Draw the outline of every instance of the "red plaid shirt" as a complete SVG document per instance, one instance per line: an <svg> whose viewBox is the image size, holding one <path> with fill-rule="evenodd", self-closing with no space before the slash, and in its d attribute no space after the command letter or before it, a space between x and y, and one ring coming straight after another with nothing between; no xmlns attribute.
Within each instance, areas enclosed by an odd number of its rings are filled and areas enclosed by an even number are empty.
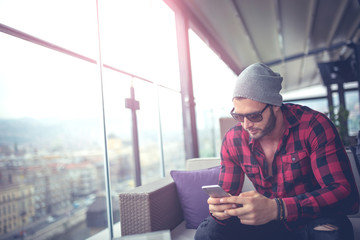
<svg viewBox="0 0 360 240"><path fill-rule="evenodd" d="M269 198L282 198L286 205L288 214L286 222L290 228L301 225L301 222L309 218L316 218L322 216L345 215L358 212L359 197L348 157L334 125L325 115L303 106L290 104L283 104L281 108L283 113L286 130L275 153L272 169L274 175L268 176L268 165L265 159L265 155L258 141L249 138L249 134L238 124L229 130L224 138L221 150L222 168L219 179L219 183L225 190L233 195L240 195L243 184L245 173L251 181L258 192Z"/></svg>

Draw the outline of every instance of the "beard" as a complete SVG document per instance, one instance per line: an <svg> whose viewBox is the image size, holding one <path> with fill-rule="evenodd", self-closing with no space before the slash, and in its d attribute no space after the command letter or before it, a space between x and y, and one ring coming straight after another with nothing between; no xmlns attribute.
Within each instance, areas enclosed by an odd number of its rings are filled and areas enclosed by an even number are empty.
<svg viewBox="0 0 360 240"><path fill-rule="evenodd" d="M254 139L260 139L265 136L271 133L275 127L277 118L276 117L272 108L270 106L270 115L268 120L264 128L262 129L258 128L257 130L256 128L250 129L246 129L250 135L251 138ZM253 131L257 131L256 132L255 134L250 133Z"/></svg>

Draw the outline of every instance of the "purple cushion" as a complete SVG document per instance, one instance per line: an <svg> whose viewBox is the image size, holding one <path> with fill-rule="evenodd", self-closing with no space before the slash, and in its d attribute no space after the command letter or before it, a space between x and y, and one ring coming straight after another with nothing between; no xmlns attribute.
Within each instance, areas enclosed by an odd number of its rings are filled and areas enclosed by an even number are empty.
<svg viewBox="0 0 360 240"><path fill-rule="evenodd" d="M207 202L209 196L200 188L204 185L211 185L218 184L219 175L220 171L220 166L200 170L186 171L173 170L170 173L176 185L179 199L182 207L184 218L186 222L186 227L192 229L196 229L199 225L209 214L209 210Z"/></svg>

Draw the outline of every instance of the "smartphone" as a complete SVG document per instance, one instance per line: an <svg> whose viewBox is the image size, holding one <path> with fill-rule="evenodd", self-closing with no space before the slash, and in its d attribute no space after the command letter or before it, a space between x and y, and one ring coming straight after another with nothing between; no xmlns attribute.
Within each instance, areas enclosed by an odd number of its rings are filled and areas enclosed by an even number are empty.
<svg viewBox="0 0 360 240"><path fill-rule="evenodd" d="M232 196L224 190L218 185L205 185L207 186L202 186L202 188L210 197L219 198L223 197L227 197Z"/></svg>

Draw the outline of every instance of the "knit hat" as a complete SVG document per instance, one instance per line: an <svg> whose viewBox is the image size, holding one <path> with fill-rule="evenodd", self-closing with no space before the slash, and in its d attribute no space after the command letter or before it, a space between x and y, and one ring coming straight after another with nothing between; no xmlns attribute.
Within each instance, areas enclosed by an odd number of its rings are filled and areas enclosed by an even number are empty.
<svg viewBox="0 0 360 240"><path fill-rule="evenodd" d="M236 81L235 88L233 94L233 98L237 97L241 97L264 103L273 105L282 106L282 97L279 93L281 89L281 84L283 79L279 74L272 71L269 67L264 64L260 63L256 63L249 66L241 72Z"/></svg>

